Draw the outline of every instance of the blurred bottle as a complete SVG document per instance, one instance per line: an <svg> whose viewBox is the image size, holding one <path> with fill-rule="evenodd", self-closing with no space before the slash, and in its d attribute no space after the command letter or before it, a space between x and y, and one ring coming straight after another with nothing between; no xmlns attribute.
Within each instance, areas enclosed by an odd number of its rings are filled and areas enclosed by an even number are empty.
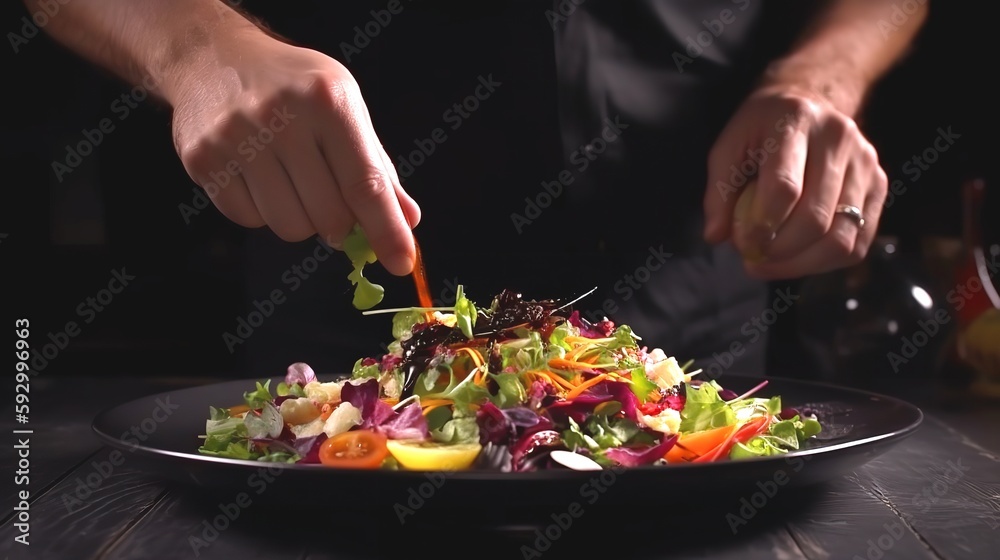
<svg viewBox="0 0 1000 560"><path fill-rule="evenodd" d="M805 279L801 286L797 317L801 344L811 356L816 376L833 383L879 388L893 385L897 381L921 378L930 379L939 374L945 361L947 341L954 327L943 297L924 267L920 248L903 246L894 237L877 237L865 261L857 266Z"/></svg>
<svg viewBox="0 0 1000 560"><path fill-rule="evenodd" d="M987 250L983 232L984 227L983 220L986 192L985 182L981 179L972 179L963 184L963 238L962 257L955 271L955 288L949 293L948 300L958 319L958 331L950 375L954 381L968 382L970 389L974 392L992 395L1000 395L1000 295L997 290L996 283L1000 265L1000 251Z"/></svg>

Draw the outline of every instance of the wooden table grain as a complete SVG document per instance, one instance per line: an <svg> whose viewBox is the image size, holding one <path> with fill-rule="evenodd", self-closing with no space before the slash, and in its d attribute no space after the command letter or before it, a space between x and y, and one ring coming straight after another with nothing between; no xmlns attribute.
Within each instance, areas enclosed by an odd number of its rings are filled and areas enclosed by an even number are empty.
<svg viewBox="0 0 1000 560"><path fill-rule="evenodd" d="M538 533L549 512L507 520L505 504L479 504L470 496L469 508L423 515L402 526L392 511L363 513L351 503L334 503L322 508L249 506L223 531L206 531L206 521L219 513L219 499L184 485L152 476L130 464L128 454L102 446L90 429L91 420L98 411L131 398L213 381L209 379L49 379L39 375L32 383L30 495L30 546L20 545L13 476L7 476L2 490L6 509L0 529L0 555L7 559L102 560L198 558L211 559L336 560L384 558L432 554L486 558L588 558L611 554L616 558L657 559L835 559L976 560L997 558L1000 553L1000 410L995 404L966 401L946 409L938 401L919 402L927 417L916 434L857 470L813 487L778 493L758 510L743 496L724 497L712 503L651 503L628 509L595 509L548 546ZM2 466L8 474L17 470L12 436ZM4 413L0 425L9 435L16 427L12 408ZM931 391L913 397L924 399Z"/></svg>

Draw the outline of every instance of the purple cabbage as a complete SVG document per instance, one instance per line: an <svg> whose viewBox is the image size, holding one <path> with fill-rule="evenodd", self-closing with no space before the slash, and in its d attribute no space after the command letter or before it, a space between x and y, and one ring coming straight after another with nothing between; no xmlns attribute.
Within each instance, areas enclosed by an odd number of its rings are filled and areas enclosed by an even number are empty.
<svg viewBox="0 0 1000 560"><path fill-rule="evenodd" d="M392 417L394 413L393 409L379 398L379 382L375 379L369 378L356 385L350 382L345 383L341 390L341 400L349 403L361 411L362 421L360 428L367 429L373 428L381 425Z"/></svg>
<svg viewBox="0 0 1000 560"><path fill-rule="evenodd" d="M511 466L513 471L525 471L534 470L540 462L545 461L553 450L566 448L560 434L554 430L548 429L533 432L520 438L510 449L511 459Z"/></svg>
<svg viewBox="0 0 1000 560"><path fill-rule="evenodd" d="M378 426L376 430L381 432L391 439L424 439L430 436L426 420L418 403L412 402L394 413L390 418Z"/></svg>
<svg viewBox="0 0 1000 560"><path fill-rule="evenodd" d="M621 404L621 411L626 418L634 421L638 420L638 408L640 404L635 394L627 383L615 381L602 381L571 400L555 402L548 409L553 415L568 416L578 423L585 421L588 416L592 414L596 406L604 402L615 400Z"/></svg>
<svg viewBox="0 0 1000 560"><path fill-rule="evenodd" d="M425 417L417 403L411 403L396 411L379 398L379 385L377 380L370 378L356 385L350 382L344 384L341 391L341 400L349 403L361 411L362 421L358 428L365 429L372 429L383 433L391 439L424 439L430 436Z"/></svg>
<svg viewBox="0 0 1000 560"><path fill-rule="evenodd" d="M320 463L319 456L319 450L323 442L329 437L324 433L320 433L319 435L305 438L297 438L291 443L301 458L299 463L304 464L316 464Z"/></svg>
<svg viewBox="0 0 1000 560"><path fill-rule="evenodd" d="M485 402L476 413L477 423L480 429L480 444L492 443L504 445L535 432L552 428L553 424L551 420L527 408L517 407L501 409L491 402Z"/></svg>
<svg viewBox="0 0 1000 560"><path fill-rule="evenodd" d="M286 375L284 380L285 384L290 386L296 384L304 386L310 382L317 380L314 370L308 364L301 362L291 364L287 369Z"/></svg>
<svg viewBox="0 0 1000 560"><path fill-rule="evenodd" d="M651 464L660 459L673 447L679 437L676 434L665 438L658 444L641 448L620 447L608 449L605 453L605 456L626 467L632 467Z"/></svg>
<svg viewBox="0 0 1000 560"><path fill-rule="evenodd" d="M666 407L675 410L679 412L683 409L686 403L686 397L683 395L668 395L663 399L666 404Z"/></svg>
<svg viewBox="0 0 1000 560"><path fill-rule="evenodd" d="M581 336L594 339L599 338L606 338L611 336L614 330L614 323L606 319L596 323L591 323L586 319L580 316L579 311L573 311L567 320L580 331Z"/></svg>
<svg viewBox="0 0 1000 560"><path fill-rule="evenodd" d="M382 358L380 365L380 372L385 373L391 371L397 367L403 362L402 358L397 356L393 354L385 354Z"/></svg>
<svg viewBox="0 0 1000 560"><path fill-rule="evenodd" d="M563 422L567 417L572 419L578 423L584 422L593 412L596 406L604 402L612 400L611 396L606 394L602 395L593 394L588 391L586 391L572 400L564 400L558 401L549 406L548 411L557 422Z"/></svg>
<svg viewBox="0 0 1000 560"><path fill-rule="evenodd" d="M724 401L731 401L738 398L739 394L729 389L722 389L718 391L719 397Z"/></svg>

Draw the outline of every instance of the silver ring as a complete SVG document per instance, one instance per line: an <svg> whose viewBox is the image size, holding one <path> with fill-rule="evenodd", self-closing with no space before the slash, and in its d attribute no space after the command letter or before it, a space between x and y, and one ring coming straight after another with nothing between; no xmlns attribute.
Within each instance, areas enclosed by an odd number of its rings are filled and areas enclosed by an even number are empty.
<svg viewBox="0 0 1000 560"><path fill-rule="evenodd" d="M865 221L861 209L855 206L845 204L841 204L836 207L835 213L844 215L852 219L860 230L865 226Z"/></svg>

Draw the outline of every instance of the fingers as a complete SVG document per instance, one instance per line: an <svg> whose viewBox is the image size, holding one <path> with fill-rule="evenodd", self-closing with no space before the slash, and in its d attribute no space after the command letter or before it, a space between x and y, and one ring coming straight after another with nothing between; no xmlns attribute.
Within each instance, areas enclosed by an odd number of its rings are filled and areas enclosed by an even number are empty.
<svg viewBox="0 0 1000 560"><path fill-rule="evenodd" d="M380 148L380 154L385 168L389 173L392 179L396 196L405 217L411 229L415 228L419 224L422 213L417 203L405 190L402 186L396 170L384 148Z"/></svg>
<svg viewBox="0 0 1000 560"><path fill-rule="evenodd" d="M751 260L759 260L767 251L770 244L775 238L777 230L792 212L803 193L803 189L809 142L808 134L804 123L800 125L788 128L783 142L778 150L761 164L758 175L756 193L751 202L746 221L737 221L733 226L733 240L738 249Z"/></svg>
<svg viewBox="0 0 1000 560"><path fill-rule="evenodd" d="M871 187L867 194L862 210L865 221L865 225L859 236L855 246L852 258L853 262L859 262L865 258L878 232L882 211L884 207L888 191L888 179L886 173L879 164L874 148L868 145L862 161L857 166L863 176L868 178Z"/></svg>
<svg viewBox="0 0 1000 560"><path fill-rule="evenodd" d="M780 260L791 257L817 242L826 234L833 224L835 209L841 196L841 189L844 184L852 138L848 138L848 127L840 121L833 121L839 124L826 126L811 138L806 161L802 193L790 215L780 227L775 238L768 246L766 256L768 260Z"/></svg>
<svg viewBox="0 0 1000 560"><path fill-rule="evenodd" d="M320 236L326 243L335 248L339 248L357 221L344 199L323 154L316 141L305 129L303 132L289 138L289 142L278 145L275 149L292 182L306 214Z"/></svg>
<svg viewBox="0 0 1000 560"><path fill-rule="evenodd" d="M415 200L406 192L402 185L396 169L377 136L374 130L374 126L371 119L370 113L365 106L364 114L366 123L371 133L373 142L379 145L379 154L384 168L389 175L394 187L396 196L405 217L411 229L415 228L418 224L421 218L421 211Z"/></svg>
<svg viewBox="0 0 1000 560"><path fill-rule="evenodd" d="M872 211L868 205L876 201L868 196L871 173L852 161L845 171L843 188L835 206L841 204L854 206L860 209L866 220L863 228L859 228L858 224L848 216L841 214L834 214L830 227L820 239L801 252L785 260L756 263L748 263L747 272L754 277L770 279L785 279L826 272L848 265L858 263L864 256L875 234L877 226L877 216L880 206L876 205ZM873 215L872 223L868 222L868 215Z"/></svg>
<svg viewBox="0 0 1000 560"><path fill-rule="evenodd" d="M738 151L732 148L732 143L727 141L728 134L724 132L720 137L719 141L713 148L708 159L708 176L703 203L705 215L705 227L704 236L707 242L715 244L731 238L734 209L742 191L747 186L747 179L740 184L734 184L729 180L728 173L731 165L738 160Z"/></svg>
<svg viewBox="0 0 1000 560"><path fill-rule="evenodd" d="M400 276L412 272L415 255L413 236L396 194L396 188L380 154L382 146L373 140L375 134L370 131L364 116L365 109L360 94L347 87L338 87L330 92L334 109L326 121L320 140L323 153L347 205L356 217L378 259L389 272Z"/></svg>
<svg viewBox="0 0 1000 560"><path fill-rule="evenodd" d="M273 152L264 151L245 167L244 176L255 204L267 224L277 236L286 241L293 242L303 241L317 232L316 226L312 223L287 172Z"/></svg>
<svg viewBox="0 0 1000 560"><path fill-rule="evenodd" d="M228 155L228 151L219 144L205 139L189 149L181 152L181 161L189 175L206 193L222 214L235 223L248 228L257 228L267 225L256 207L238 165L230 165L231 159Z"/></svg>
<svg viewBox="0 0 1000 560"><path fill-rule="evenodd" d="M218 192L213 201L222 214L235 223L248 228L257 228L265 226L266 222L259 212L249 191L248 187L241 174L232 176L229 184Z"/></svg>

